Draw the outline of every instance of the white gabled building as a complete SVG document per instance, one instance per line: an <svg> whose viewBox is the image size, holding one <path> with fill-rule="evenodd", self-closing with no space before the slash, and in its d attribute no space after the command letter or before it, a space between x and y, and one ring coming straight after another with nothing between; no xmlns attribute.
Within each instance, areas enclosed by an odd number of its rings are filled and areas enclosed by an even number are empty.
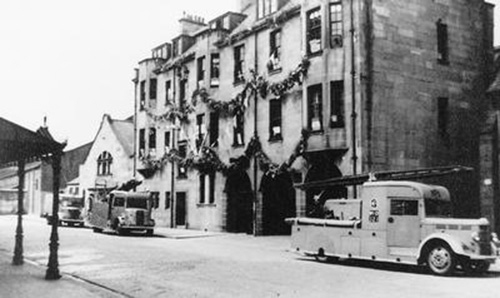
<svg viewBox="0 0 500 298"><path fill-rule="evenodd" d="M134 177L134 167L133 163L134 149L134 129L133 116L123 120L112 119L110 115L104 114L102 120L101 124L96 135L89 153L85 161L80 167L80 174L79 178L80 188L86 191L102 190L116 187L130 180Z"/></svg>

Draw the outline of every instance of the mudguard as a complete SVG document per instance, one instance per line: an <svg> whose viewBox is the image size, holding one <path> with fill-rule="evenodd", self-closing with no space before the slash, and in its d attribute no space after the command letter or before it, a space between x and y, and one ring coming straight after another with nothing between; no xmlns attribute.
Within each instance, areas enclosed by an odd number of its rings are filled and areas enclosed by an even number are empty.
<svg viewBox="0 0 500 298"><path fill-rule="evenodd" d="M448 244L455 254L459 255L463 255L467 254L463 251L462 242L457 238L448 234L442 233L433 233L426 237L420 244L418 249L418 253L417 260L419 260L422 256L423 248L431 241L436 240L440 240Z"/></svg>

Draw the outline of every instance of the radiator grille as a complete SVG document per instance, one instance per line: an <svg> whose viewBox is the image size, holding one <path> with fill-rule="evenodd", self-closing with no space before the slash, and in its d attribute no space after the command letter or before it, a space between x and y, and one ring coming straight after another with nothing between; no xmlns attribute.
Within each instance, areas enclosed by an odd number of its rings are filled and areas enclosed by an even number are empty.
<svg viewBox="0 0 500 298"><path fill-rule="evenodd" d="M136 225L144 225L144 219L145 215L143 210L138 210L136 213Z"/></svg>
<svg viewBox="0 0 500 298"><path fill-rule="evenodd" d="M489 225L482 225L481 227L480 225L479 236L479 243L480 255L490 255L492 254L491 245L491 236L490 229Z"/></svg>

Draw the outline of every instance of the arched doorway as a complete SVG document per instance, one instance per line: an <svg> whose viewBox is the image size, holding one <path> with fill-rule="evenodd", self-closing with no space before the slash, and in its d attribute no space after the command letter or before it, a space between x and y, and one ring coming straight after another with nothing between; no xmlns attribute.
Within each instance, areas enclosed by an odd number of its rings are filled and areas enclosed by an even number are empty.
<svg viewBox="0 0 500 298"><path fill-rule="evenodd" d="M265 175L262 177L260 189L263 199L262 224L262 231L263 235L289 235L291 231L291 227L283 221L288 217L294 217L296 214L296 198L295 191L291 177L287 171L273 177L270 175Z"/></svg>
<svg viewBox="0 0 500 298"><path fill-rule="evenodd" d="M228 171L225 187L225 191L227 195L226 231L229 232L253 234L253 194L251 182L249 177L245 170L248 167L244 166L249 162L239 158L236 162Z"/></svg>
<svg viewBox="0 0 500 298"><path fill-rule="evenodd" d="M338 198L347 198L347 188L343 186L332 186L334 187L320 188L311 188L306 190L306 216L311 217L318 217L320 218L324 216L323 211L323 206L326 200ZM342 174L340 170L335 164L334 159L324 153L309 159L312 165L308 171L305 180L306 184L308 182L318 181L335 178L342 177Z"/></svg>

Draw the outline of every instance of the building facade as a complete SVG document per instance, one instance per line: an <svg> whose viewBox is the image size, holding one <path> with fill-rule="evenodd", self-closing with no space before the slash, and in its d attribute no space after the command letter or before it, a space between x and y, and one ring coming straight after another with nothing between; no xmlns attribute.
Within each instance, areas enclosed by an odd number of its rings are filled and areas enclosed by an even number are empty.
<svg viewBox="0 0 500 298"><path fill-rule="evenodd" d="M381 170L403 170L456 164L477 167L479 163L479 131L486 107L484 97L488 81L488 66L492 50L493 7L483 1L405 1L355 0L351 1L325 0L241 0L239 12L229 12L207 22L200 17L185 15L181 20L181 33L171 41L153 49L151 57L139 62L135 82L136 144L136 165L144 180L140 187L154 191L158 199L156 218L159 225L260 234L282 234L288 231L282 220L288 216L308 215L314 212L316 199L357 196L357 188L312 189L307 191L294 190L293 184ZM461 216L474 216L479 214L478 174L472 174L465 178L449 178L435 182L451 187L456 209Z"/></svg>

